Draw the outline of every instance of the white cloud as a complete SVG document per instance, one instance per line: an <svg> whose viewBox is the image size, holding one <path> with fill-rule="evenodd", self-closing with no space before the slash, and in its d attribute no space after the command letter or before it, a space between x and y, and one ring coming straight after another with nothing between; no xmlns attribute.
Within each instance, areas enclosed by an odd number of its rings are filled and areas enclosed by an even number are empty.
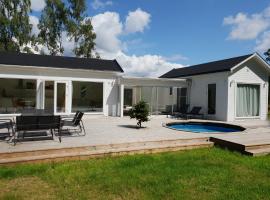
<svg viewBox="0 0 270 200"><path fill-rule="evenodd" d="M92 8L96 10L101 8L105 8L104 7L113 5L113 2L111 1L106 1L104 2L100 0L94 0L91 4Z"/></svg>
<svg viewBox="0 0 270 200"><path fill-rule="evenodd" d="M31 0L31 9L34 11L41 11L45 6L45 0Z"/></svg>
<svg viewBox="0 0 270 200"><path fill-rule="evenodd" d="M240 12L237 15L224 18L223 24L226 25L231 25L231 31L228 38L230 39L247 40L253 39L257 38L259 34L266 30L269 26L270 24L268 16L269 15L264 12L257 14L253 14L249 16L246 14Z"/></svg>
<svg viewBox="0 0 270 200"><path fill-rule="evenodd" d="M32 34L38 35L39 34L38 23L39 23L39 19L35 16L30 15L29 18L29 23L32 24Z"/></svg>
<svg viewBox="0 0 270 200"><path fill-rule="evenodd" d="M97 36L96 41L96 47L98 50L110 53L117 52L121 50L122 43L119 37L122 34L123 30L123 26L118 13L112 12L104 12L106 13L95 15L97 16L92 17L92 23L94 30Z"/></svg>
<svg viewBox="0 0 270 200"><path fill-rule="evenodd" d="M264 52L270 48L270 31L265 31L267 32L264 32L262 36L258 39L256 41L256 45L255 50L260 52Z"/></svg>
<svg viewBox="0 0 270 200"><path fill-rule="evenodd" d="M126 18L125 25L125 29L126 33L132 33L139 32L143 32L146 27L147 27L150 22L151 15L148 13L144 11L139 8L134 11L130 11L127 17Z"/></svg>
<svg viewBox="0 0 270 200"><path fill-rule="evenodd" d="M170 56L164 57L163 58L168 61L173 62L184 60L188 60L188 57L184 56L180 54L175 54Z"/></svg>
<svg viewBox="0 0 270 200"><path fill-rule="evenodd" d="M158 77L167 72L173 68L178 68L183 67L183 65L169 62L165 60L162 56L154 55L146 54L148 55L138 56L135 55L129 56L123 53L121 53L116 58L119 63L123 68L126 74L130 76L147 77Z"/></svg>

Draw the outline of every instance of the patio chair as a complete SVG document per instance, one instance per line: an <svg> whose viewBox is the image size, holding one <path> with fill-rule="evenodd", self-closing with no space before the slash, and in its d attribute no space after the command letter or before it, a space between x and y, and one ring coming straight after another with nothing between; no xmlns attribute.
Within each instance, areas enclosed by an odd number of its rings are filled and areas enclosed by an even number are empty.
<svg viewBox="0 0 270 200"><path fill-rule="evenodd" d="M79 133L85 133L82 135L86 135L86 134L84 126L82 119L82 118L84 114L83 112L77 111L73 118L72 117L72 121L70 118L63 118L61 121L61 125L62 127L66 127L68 131L73 130L76 132L79 130ZM67 128L70 127L72 128ZM66 129L61 129L64 130Z"/></svg>
<svg viewBox="0 0 270 200"><path fill-rule="evenodd" d="M172 116L175 118L181 118L187 114L188 112L189 104L184 104L186 105L182 105L179 109L178 111L174 112L173 112Z"/></svg>
<svg viewBox="0 0 270 200"><path fill-rule="evenodd" d="M201 111L202 107L198 106L194 106L191 111L186 113L187 114L183 114L183 116L185 119L189 119L191 117L198 116L202 118L205 116L199 112Z"/></svg>
<svg viewBox="0 0 270 200"><path fill-rule="evenodd" d="M14 123L12 119L5 119L1 118L3 119L0 118L0 129L7 129L8 131L9 137L11 138L10 140L15 136L14 125ZM15 140L14 141L15 143Z"/></svg>

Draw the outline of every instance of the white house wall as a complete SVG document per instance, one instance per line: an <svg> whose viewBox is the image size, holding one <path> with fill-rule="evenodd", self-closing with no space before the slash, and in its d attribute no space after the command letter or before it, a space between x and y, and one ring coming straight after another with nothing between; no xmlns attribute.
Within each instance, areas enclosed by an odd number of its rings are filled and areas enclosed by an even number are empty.
<svg viewBox="0 0 270 200"><path fill-rule="evenodd" d="M260 86L260 119L263 120L267 119L268 101L268 74L265 69L261 68L263 67L258 67L259 63L254 59L253 59L246 62L241 66L234 72L228 77L228 121L231 121L236 120L236 106L235 108L236 102L236 95L237 83L255 84L259 84Z"/></svg>
<svg viewBox="0 0 270 200"><path fill-rule="evenodd" d="M220 72L218 73L205 74L188 77L186 77L192 80L191 88L190 86L189 91L190 96L189 97L190 109L194 106L200 106L202 107L202 111L208 119L213 119L226 121L227 119L227 98L228 94L227 91L228 78L227 80L228 72ZM207 114L208 108L208 84L216 84L216 114L214 115L209 115Z"/></svg>

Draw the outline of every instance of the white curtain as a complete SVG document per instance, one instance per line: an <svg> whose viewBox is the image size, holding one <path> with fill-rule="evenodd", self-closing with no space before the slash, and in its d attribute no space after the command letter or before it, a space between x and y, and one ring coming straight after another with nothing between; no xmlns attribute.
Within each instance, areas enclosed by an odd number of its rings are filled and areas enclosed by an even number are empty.
<svg viewBox="0 0 270 200"><path fill-rule="evenodd" d="M237 106L236 104L237 117L244 117L255 116L259 116L260 92L260 87L259 85L239 84L237 86Z"/></svg>

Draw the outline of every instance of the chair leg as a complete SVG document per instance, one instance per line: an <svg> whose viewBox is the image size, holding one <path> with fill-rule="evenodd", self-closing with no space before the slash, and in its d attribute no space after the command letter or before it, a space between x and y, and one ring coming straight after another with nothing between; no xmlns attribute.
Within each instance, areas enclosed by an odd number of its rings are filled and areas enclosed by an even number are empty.
<svg viewBox="0 0 270 200"><path fill-rule="evenodd" d="M59 141L61 144L62 139L61 138L61 128L58 129L58 135Z"/></svg>
<svg viewBox="0 0 270 200"><path fill-rule="evenodd" d="M81 127L83 130L85 136L86 134L86 133L84 125L82 120L80 121L81 123Z"/></svg>
<svg viewBox="0 0 270 200"><path fill-rule="evenodd" d="M53 131L54 130L50 129L50 132L52 136L52 140L54 138Z"/></svg>

